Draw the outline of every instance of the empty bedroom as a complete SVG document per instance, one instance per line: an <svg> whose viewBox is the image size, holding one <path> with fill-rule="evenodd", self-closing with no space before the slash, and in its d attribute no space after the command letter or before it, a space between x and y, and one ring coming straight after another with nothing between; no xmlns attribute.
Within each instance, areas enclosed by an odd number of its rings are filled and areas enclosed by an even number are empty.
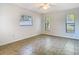
<svg viewBox="0 0 79 59"><path fill-rule="evenodd" d="M0 3L0 55L79 55L79 3Z"/></svg>

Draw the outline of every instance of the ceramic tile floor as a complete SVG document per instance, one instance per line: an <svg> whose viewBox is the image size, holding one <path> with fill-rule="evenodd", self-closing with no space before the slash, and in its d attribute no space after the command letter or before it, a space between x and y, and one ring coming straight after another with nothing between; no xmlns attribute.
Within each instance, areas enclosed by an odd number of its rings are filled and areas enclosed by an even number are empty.
<svg viewBox="0 0 79 59"><path fill-rule="evenodd" d="M79 55L79 40L66 38L52 36L46 35L40 35L30 38L22 40L9 44L5 45L0 47L0 55Z"/></svg>

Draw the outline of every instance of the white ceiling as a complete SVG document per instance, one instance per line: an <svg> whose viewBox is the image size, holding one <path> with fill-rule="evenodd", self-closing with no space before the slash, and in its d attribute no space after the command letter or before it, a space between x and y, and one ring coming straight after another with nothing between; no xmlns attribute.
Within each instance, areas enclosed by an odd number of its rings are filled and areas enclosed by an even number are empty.
<svg viewBox="0 0 79 59"><path fill-rule="evenodd" d="M66 10L79 7L79 4L77 3L50 3L50 5L53 5L46 10L41 9L40 6L41 3L17 3L14 5L16 5L23 8L30 10L34 12L41 13L46 13L53 12L57 11Z"/></svg>

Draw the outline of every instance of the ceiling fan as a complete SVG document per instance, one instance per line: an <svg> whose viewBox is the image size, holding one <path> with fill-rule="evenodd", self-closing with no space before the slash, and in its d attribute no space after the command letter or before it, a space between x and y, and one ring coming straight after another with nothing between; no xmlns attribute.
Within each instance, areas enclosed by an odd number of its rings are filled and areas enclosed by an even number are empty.
<svg viewBox="0 0 79 59"><path fill-rule="evenodd" d="M45 10L49 9L51 7L57 5L54 3L41 3L39 8Z"/></svg>

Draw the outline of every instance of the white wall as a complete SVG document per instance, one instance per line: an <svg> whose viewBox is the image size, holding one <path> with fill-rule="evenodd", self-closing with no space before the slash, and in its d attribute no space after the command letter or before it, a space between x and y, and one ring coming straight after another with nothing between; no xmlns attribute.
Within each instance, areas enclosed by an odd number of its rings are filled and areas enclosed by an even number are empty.
<svg viewBox="0 0 79 59"><path fill-rule="evenodd" d="M4 45L8 43L14 42L20 40L33 36L38 35L41 33L41 19L39 14L35 13L32 12L19 7L11 4L0 4L0 45ZM21 15L24 15L22 14L26 15L33 16L33 26L20 26L19 24Z"/></svg>
<svg viewBox="0 0 79 59"><path fill-rule="evenodd" d="M51 24L51 30L49 31L48 32L49 35L60 36L61 37L65 37L72 38L79 39L79 8L76 8L74 9L63 11L54 12L43 15L46 16L51 16L52 17ZM75 33L66 33L66 29L65 22L66 16L68 13L72 13L73 12L77 17L77 18L75 22Z"/></svg>

